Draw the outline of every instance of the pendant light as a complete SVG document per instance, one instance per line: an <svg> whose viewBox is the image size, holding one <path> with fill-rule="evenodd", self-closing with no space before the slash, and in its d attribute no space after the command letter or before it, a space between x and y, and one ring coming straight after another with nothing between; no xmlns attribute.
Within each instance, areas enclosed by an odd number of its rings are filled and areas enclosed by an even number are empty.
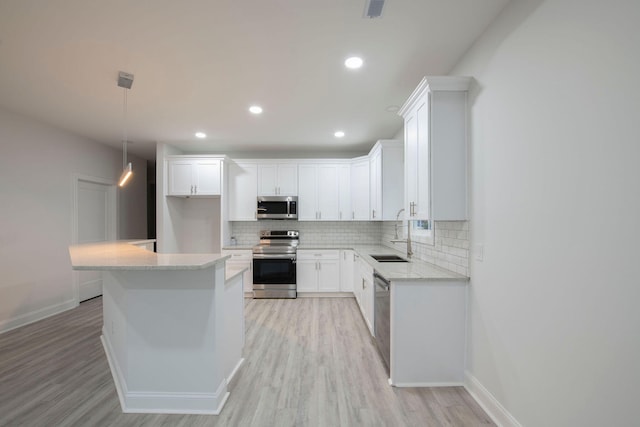
<svg viewBox="0 0 640 427"><path fill-rule="evenodd" d="M127 161L127 103L127 92L132 86L134 76L132 74L120 71L118 81L118 86L123 88L123 165L123 171L120 177L118 186L122 187L126 184L132 175L132 163Z"/></svg>

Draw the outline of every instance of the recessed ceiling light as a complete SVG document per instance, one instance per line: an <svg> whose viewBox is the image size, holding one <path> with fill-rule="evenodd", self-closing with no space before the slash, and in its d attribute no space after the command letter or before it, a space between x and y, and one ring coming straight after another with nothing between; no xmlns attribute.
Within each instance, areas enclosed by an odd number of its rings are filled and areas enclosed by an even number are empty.
<svg viewBox="0 0 640 427"><path fill-rule="evenodd" d="M343 131L336 131L334 134L335 137L337 138L341 138L345 136L345 132Z"/></svg>
<svg viewBox="0 0 640 427"><path fill-rule="evenodd" d="M203 132L196 132L195 135L195 137L200 138L198 139L202 139L206 138L206 134Z"/></svg>
<svg viewBox="0 0 640 427"><path fill-rule="evenodd" d="M350 57L345 60L345 66L350 69L357 69L362 67L363 63L363 62L362 58L353 56L355 57Z"/></svg>
<svg viewBox="0 0 640 427"><path fill-rule="evenodd" d="M249 107L249 111L253 114L261 114L263 111L262 107L255 105L253 105Z"/></svg>

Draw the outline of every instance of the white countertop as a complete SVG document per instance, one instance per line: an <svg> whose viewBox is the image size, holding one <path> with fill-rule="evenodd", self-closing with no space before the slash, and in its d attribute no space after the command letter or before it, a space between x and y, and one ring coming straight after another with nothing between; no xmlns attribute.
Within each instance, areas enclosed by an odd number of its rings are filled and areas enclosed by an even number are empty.
<svg viewBox="0 0 640 427"><path fill-rule="evenodd" d="M100 271L111 270L195 270L207 268L223 262L231 256L219 254L160 254L146 250L135 245L146 241L143 240L120 240L122 241L92 243L69 246L69 251L73 270L96 270Z"/></svg>
<svg viewBox="0 0 640 427"><path fill-rule="evenodd" d="M297 248L300 250L334 250L349 249L353 250L379 273L388 280L393 281L401 281L422 280L426 281L435 280L443 280L468 281L469 277L457 273L415 258L406 263L392 262L381 263L373 259L370 255L394 254L406 258L405 253L396 250L387 246L381 245L357 245L343 244L339 245L315 244L302 244ZM249 250L253 247L241 246L232 246L228 247L224 247L223 250Z"/></svg>

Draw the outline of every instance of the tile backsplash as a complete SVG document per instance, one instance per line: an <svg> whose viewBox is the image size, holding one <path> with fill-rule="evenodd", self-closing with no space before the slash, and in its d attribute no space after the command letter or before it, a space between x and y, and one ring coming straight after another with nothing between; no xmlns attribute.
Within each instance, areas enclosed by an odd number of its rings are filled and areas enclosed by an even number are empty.
<svg viewBox="0 0 640 427"><path fill-rule="evenodd" d="M412 248L414 253L414 257L469 277L469 221L436 221L434 224L434 230L435 234L434 245L428 244L414 239L412 243ZM392 243L391 240L395 238L395 221L388 221L383 223L382 228L382 244L402 251L406 251L406 243Z"/></svg>
<svg viewBox="0 0 640 427"><path fill-rule="evenodd" d="M260 230L300 230L300 245L343 245L354 244L359 245L380 244L382 236L382 222L352 221L347 222L341 221L312 222L300 221L272 221L266 220L253 222L232 222L232 236L236 238L237 246L251 246L258 243Z"/></svg>
<svg viewBox="0 0 640 427"><path fill-rule="evenodd" d="M238 246L252 246L258 243L260 230L266 229L273 230L286 230L291 229L300 231L300 245L308 245L339 246L352 244L357 245L375 245L382 244L404 252L407 244L401 243L391 243L395 236L395 221L378 222L362 221L347 222L337 221L318 222L312 221L268 221L232 222L231 227L232 235L236 240ZM434 225L435 238L433 245L414 240L412 245L414 257L464 275L469 276L469 221L436 221Z"/></svg>

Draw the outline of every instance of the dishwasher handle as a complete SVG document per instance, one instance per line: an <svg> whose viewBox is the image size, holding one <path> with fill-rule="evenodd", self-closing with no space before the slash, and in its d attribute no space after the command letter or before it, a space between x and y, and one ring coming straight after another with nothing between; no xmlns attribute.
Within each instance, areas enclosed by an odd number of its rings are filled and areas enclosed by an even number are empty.
<svg viewBox="0 0 640 427"><path fill-rule="evenodd" d="M382 288L385 292L388 292L390 288L390 282L378 273L374 271L374 284L378 287Z"/></svg>

